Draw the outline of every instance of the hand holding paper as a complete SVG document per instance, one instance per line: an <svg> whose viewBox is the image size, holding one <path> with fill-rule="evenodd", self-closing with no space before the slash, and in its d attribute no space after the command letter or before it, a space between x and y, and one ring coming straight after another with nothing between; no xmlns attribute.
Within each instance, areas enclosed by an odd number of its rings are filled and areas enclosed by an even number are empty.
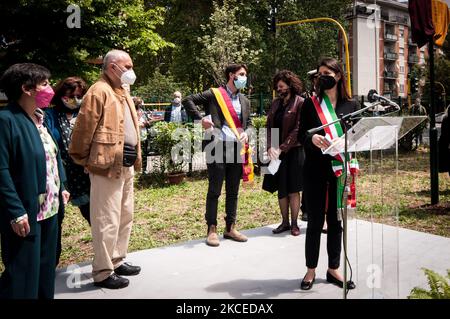
<svg viewBox="0 0 450 319"><path fill-rule="evenodd" d="M278 159L281 153L280 149L271 147L270 149L269 147L268 154L269 158L272 160Z"/></svg>
<svg viewBox="0 0 450 319"><path fill-rule="evenodd" d="M271 160L268 166L268 171L273 175L275 175L278 170L281 163L281 160L277 159L273 159L275 160Z"/></svg>
<svg viewBox="0 0 450 319"><path fill-rule="evenodd" d="M213 129L214 125L213 121L212 123L212 119L211 115L206 115L208 116L203 117L201 121L202 127L207 131L211 131Z"/></svg>

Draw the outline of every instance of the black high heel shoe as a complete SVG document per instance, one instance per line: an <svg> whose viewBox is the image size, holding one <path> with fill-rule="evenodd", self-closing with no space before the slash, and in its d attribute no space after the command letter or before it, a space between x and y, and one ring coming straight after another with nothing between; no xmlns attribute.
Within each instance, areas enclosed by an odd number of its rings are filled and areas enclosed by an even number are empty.
<svg viewBox="0 0 450 319"><path fill-rule="evenodd" d="M314 277L312 281L305 281L306 274L304 277L302 281L300 286L301 290L310 290L312 288L315 281L315 275L314 273Z"/></svg>
<svg viewBox="0 0 450 319"><path fill-rule="evenodd" d="M327 271L326 276L327 282L337 285L338 287L343 288L343 282L340 280L336 278ZM348 282L347 280L347 288L348 290L357 288L353 281L349 280Z"/></svg>
<svg viewBox="0 0 450 319"><path fill-rule="evenodd" d="M272 233L275 234L279 234L286 231L290 230L291 228L290 224L282 224L284 223L281 224L276 228L272 230Z"/></svg>

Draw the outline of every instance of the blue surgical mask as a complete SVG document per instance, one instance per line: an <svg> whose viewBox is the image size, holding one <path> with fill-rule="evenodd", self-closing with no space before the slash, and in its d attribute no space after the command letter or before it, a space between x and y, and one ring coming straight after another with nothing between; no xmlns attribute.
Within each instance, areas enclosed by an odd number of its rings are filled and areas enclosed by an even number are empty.
<svg viewBox="0 0 450 319"><path fill-rule="evenodd" d="M239 90L245 88L247 83L247 77L245 76L238 76L237 79L234 80L234 84L237 89Z"/></svg>

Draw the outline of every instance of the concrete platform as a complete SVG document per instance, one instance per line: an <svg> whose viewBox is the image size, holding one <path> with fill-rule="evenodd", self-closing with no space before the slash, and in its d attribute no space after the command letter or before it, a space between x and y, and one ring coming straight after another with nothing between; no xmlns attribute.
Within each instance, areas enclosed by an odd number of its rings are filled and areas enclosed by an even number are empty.
<svg viewBox="0 0 450 319"><path fill-rule="evenodd" d="M276 225L243 231L249 238L248 243L239 243L222 239L220 247L215 248L206 246L203 239L170 246L130 253L126 260L143 268L139 276L129 277L131 286L120 290L99 289L92 284L90 264L73 265L57 272L55 298L81 299L116 298L160 299L271 298L296 299L307 298L319 299L328 298L343 298L342 289L326 282L325 277L327 265L326 242L326 235L322 235L321 250L316 282L312 290L304 291L299 289L300 281L306 270L304 254L306 223L301 223L301 236L292 237L289 232L273 236L271 231ZM353 278L358 288L349 292L348 298L406 298L414 286L427 287L426 279L420 267L429 268L442 274L450 267L450 239L424 233L358 220L349 221L348 255L353 271Z"/></svg>

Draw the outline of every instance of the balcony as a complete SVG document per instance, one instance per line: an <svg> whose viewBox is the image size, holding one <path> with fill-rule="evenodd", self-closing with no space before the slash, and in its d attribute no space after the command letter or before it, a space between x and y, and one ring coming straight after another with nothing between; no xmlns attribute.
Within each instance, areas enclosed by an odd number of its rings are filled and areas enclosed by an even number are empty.
<svg viewBox="0 0 450 319"><path fill-rule="evenodd" d="M384 55L384 59L389 61L393 61L397 60L398 56L398 54L397 53L389 52L385 52Z"/></svg>
<svg viewBox="0 0 450 319"><path fill-rule="evenodd" d="M386 83L385 81L383 88L383 94L395 94L397 90L397 85L391 82Z"/></svg>
<svg viewBox="0 0 450 319"><path fill-rule="evenodd" d="M419 61L419 57L416 55L410 55L408 58L408 63L413 64L418 63Z"/></svg>
<svg viewBox="0 0 450 319"><path fill-rule="evenodd" d="M382 18L384 19L385 23L394 24L403 24L407 25L408 23L408 18L404 16L391 16L383 15L382 13Z"/></svg>
<svg viewBox="0 0 450 319"><path fill-rule="evenodd" d="M387 32L384 37L385 42L386 41L389 41L396 42L398 39L397 35Z"/></svg>
<svg viewBox="0 0 450 319"><path fill-rule="evenodd" d="M384 78L387 79L394 79L394 80L398 78L398 72L388 71L384 71Z"/></svg>

